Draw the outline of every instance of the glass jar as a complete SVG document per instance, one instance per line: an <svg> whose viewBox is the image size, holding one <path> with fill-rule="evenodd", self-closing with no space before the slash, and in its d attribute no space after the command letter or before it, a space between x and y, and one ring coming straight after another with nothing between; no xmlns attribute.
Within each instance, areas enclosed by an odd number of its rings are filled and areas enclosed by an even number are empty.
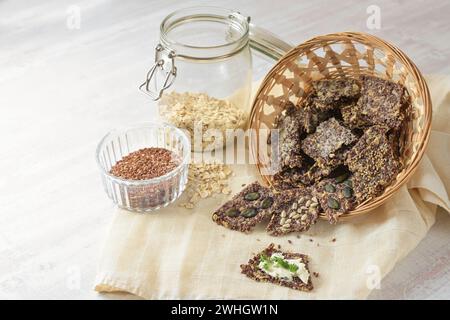
<svg viewBox="0 0 450 320"><path fill-rule="evenodd" d="M194 7L173 12L162 21L160 28L160 40L155 49L155 63L147 74L147 78L140 88L158 103L160 116L166 121L186 131L190 135L193 151L201 151L211 146L215 148L223 142L217 144L217 132L223 136L222 141L226 140L225 131L246 127L251 106L250 100L252 77L252 58L250 47L254 48L268 56L277 59L292 47L269 33L250 24L251 19L231 10L213 7Z"/></svg>

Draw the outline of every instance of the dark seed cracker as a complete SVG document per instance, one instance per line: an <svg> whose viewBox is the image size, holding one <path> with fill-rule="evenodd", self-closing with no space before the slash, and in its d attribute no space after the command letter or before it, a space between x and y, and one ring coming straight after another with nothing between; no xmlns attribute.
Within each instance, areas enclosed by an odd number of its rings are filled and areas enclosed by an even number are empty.
<svg viewBox="0 0 450 320"><path fill-rule="evenodd" d="M267 216L271 214L273 205L266 208L262 208L262 204L266 199L274 197L273 193L267 188L256 182L255 182L248 185L230 200L224 204L213 213L212 218L216 223L230 229L248 233L250 231ZM257 191L260 195L256 200L245 200L245 195L249 194ZM234 215L226 215L233 209L237 209L240 214L236 216ZM256 213L252 212L254 208ZM243 212L247 217L243 216Z"/></svg>
<svg viewBox="0 0 450 320"><path fill-rule="evenodd" d="M395 155L391 143L386 135L387 128L378 126L374 126L366 130L363 135L348 153L345 162L353 173L353 187L358 203L378 195L393 181L402 167Z"/></svg>
<svg viewBox="0 0 450 320"><path fill-rule="evenodd" d="M357 103L356 110L359 121L373 125L381 125L386 126L389 128L399 128L405 117L404 102L405 100L406 90L402 85L376 77L370 76L362 76L361 79L362 82L361 95Z"/></svg>
<svg viewBox="0 0 450 320"><path fill-rule="evenodd" d="M330 119L322 123L317 127L316 132L307 136L302 142L302 150L309 156L317 161L325 163L336 156L337 151L343 146L347 146L358 140L357 137L350 130L343 126L334 118L330 118Z"/></svg>
<svg viewBox="0 0 450 320"><path fill-rule="evenodd" d="M317 198L311 194L311 191L303 188L298 189L291 189L279 194L276 198L271 219L266 229L269 234L276 236L282 235L294 232L302 232L308 230L317 220L319 212L319 206Z"/></svg>
<svg viewBox="0 0 450 320"><path fill-rule="evenodd" d="M260 261L261 255L265 255L269 257L274 253L278 252L283 254L286 259L301 259L302 263L305 264L306 270L310 273L308 264L309 262L309 257L305 254L285 252L280 250L280 245L278 245L278 249L276 249L273 243L261 252L257 254L249 260L247 264L241 264L241 273L254 280L260 282L267 282L290 288L296 290L303 291L307 292L313 290L313 286L311 278L311 273L307 283L302 282L299 277L295 277L290 281L283 279L274 277L266 273L258 267Z"/></svg>
<svg viewBox="0 0 450 320"><path fill-rule="evenodd" d="M353 189L344 181L338 183L334 177L329 179L325 179L318 183L315 187L315 192L319 200L321 206L326 215L329 222L333 224L337 223L339 217L355 207L355 197L353 194ZM349 194L346 190L352 190ZM353 178L349 178L350 181Z"/></svg>

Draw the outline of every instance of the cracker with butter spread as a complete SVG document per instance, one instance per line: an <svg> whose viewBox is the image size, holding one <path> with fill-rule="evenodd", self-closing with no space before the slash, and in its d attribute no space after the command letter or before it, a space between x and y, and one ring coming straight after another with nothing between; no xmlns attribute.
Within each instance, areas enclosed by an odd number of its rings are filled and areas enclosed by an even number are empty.
<svg viewBox="0 0 450 320"><path fill-rule="evenodd" d="M313 290L313 286L309 269L309 257L305 254L286 252L276 248L273 243L249 260L247 264L241 264L241 273L258 282L267 282L290 288L296 290L307 292Z"/></svg>

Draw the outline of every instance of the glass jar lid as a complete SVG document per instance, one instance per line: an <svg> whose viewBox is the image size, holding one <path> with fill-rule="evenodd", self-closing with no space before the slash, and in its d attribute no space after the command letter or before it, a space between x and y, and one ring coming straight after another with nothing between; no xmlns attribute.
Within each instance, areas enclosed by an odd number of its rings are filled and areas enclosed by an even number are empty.
<svg viewBox="0 0 450 320"><path fill-rule="evenodd" d="M244 48L248 44L249 26L247 18L234 11L227 9L215 7L194 7L179 10L174 12L165 18L160 25L160 43L166 50L175 52L177 58L202 60L217 59L225 58L234 55Z"/></svg>

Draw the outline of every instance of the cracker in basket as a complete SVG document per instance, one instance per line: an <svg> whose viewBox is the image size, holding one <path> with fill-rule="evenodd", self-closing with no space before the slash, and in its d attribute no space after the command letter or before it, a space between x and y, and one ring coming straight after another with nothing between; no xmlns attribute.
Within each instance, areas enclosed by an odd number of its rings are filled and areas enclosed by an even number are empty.
<svg viewBox="0 0 450 320"><path fill-rule="evenodd" d="M309 190L305 188L296 188L280 193L276 198L271 219L266 229L269 234L276 236L282 235L294 232L302 232L308 230L317 220L319 212L319 206L317 198L311 194Z"/></svg>
<svg viewBox="0 0 450 320"><path fill-rule="evenodd" d="M326 215L329 222L334 224L337 223L339 217L355 207L355 199L353 189L353 183L351 178L347 172L335 178L324 179L315 186L315 194L317 195L320 204Z"/></svg>
<svg viewBox="0 0 450 320"><path fill-rule="evenodd" d="M363 128L368 126L370 124L360 117L357 107L357 102L352 102L341 106L340 110L344 124L348 126L350 128Z"/></svg>
<svg viewBox="0 0 450 320"><path fill-rule="evenodd" d="M307 171L301 175L300 180L304 185L311 185L325 177L329 175L339 166L343 164L344 154L346 153L338 151L333 159L331 159L326 162L321 161L317 161L310 167L309 167Z"/></svg>
<svg viewBox="0 0 450 320"><path fill-rule="evenodd" d="M315 81L312 83L315 91L315 105L319 110L324 111L335 109L343 103L353 99L357 98L360 92L360 87L357 80L350 79L333 79L329 80L325 80Z"/></svg>
<svg viewBox="0 0 450 320"><path fill-rule="evenodd" d="M308 265L309 261L309 257L306 255L298 253L285 252L275 248L273 243L249 260L247 264L241 264L241 273L254 280L260 282L267 282L301 291L309 291L313 290L313 285L311 280L311 276Z"/></svg>
<svg viewBox="0 0 450 320"><path fill-rule="evenodd" d="M348 153L345 162L348 167L353 173L353 187L356 199L361 202L376 196L380 194L396 177L402 166L395 156L392 145L387 136L387 128L379 126L373 126L366 130L363 135Z"/></svg>
<svg viewBox="0 0 450 320"><path fill-rule="evenodd" d="M237 194L229 201L224 204L213 213L212 218L216 223L230 229L245 232L249 232L260 222L267 216L271 214L274 201L274 197L271 191L257 182L253 182L247 186Z"/></svg>
<svg viewBox="0 0 450 320"><path fill-rule="evenodd" d="M300 186L309 186L319 181L324 177L328 176L336 169L343 164L347 150L338 150L335 157L325 162L321 161L317 161L311 165L305 166L301 168L285 168L276 173L273 177L273 184L276 189L281 190L285 190L299 187Z"/></svg>
<svg viewBox="0 0 450 320"><path fill-rule="evenodd" d="M278 190L284 190L291 189L303 184L302 180L305 173L305 169L299 168L285 168L274 174L273 179L272 178L273 186Z"/></svg>
<svg viewBox="0 0 450 320"><path fill-rule="evenodd" d="M327 167L319 167L316 163L311 166L306 166L302 168L286 168L276 173L273 177L273 183L274 187L278 190L283 190L297 188L303 186L309 186L319 180L323 177L329 174L333 168Z"/></svg>
<svg viewBox="0 0 450 320"><path fill-rule="evenodd" d="M350 145L358 139L352 132L352 131L343 126L334 118L330 118L330 119L322 123L317 127L316 132L307 136L302 142L302 150L309 156L315 160L323 163L331 162L336 157L338 152L341 147Z"/></svg>
<svg viewBox="0 0 450 320"><path fill-rule="evenodd" d="M279 130L280 164L282 168L290 168L301 167L305 160L301 154L301 135L303 132L303 125L301 122L302 112L291 103L290 102L277 119L276 122L276 126Z"/></svg>
<svg viewBox="0 0 450 320"><path fill-rule="evenodd" d="M361 79L362 83L361 94L354 111L358 122L370 125L382 125L391 128L399 128L405 117L405 105L406 90L402 85L376 77L370 76L362 76Z"/></svg>

